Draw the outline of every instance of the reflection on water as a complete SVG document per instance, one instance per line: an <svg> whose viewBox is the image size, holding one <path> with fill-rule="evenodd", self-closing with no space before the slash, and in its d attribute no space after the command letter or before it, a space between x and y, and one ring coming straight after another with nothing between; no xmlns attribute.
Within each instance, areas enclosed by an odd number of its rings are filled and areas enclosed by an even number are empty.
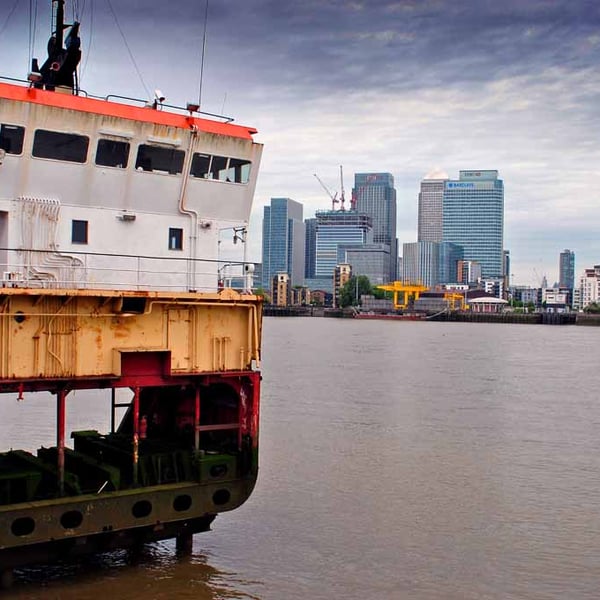
<svg viewBox="0 0 600 600"><path fill-rule="evenodd" d="M67 600L96 600L104 598L136 600L163 599L227 600L232 599L256 599L260 597L241 590L261 587L258 582L244 580L234 573L220 570L211 565L207 554L196 552L189 556L178 556L171 541L146 545L136 556L126 551L116 551L91 557L83 561L29 567L15 572L15 585L1 596L8 599L38 599L42 596Z"/></svg>

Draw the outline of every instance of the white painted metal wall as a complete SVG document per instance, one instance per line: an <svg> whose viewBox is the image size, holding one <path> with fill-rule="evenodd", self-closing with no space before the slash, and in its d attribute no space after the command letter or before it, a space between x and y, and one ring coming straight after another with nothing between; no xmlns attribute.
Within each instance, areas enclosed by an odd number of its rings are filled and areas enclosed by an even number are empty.
<svg viewBox="0 0 600 600"><path fill-rule="evenodd" d="M0 167L0 210L8 214L7 229L3 236L8 248L0 269L10 285L35 285L126 289L215 290L221 266L218 262L219 231L228 228L243 227L248 223L262 149L261 145L250 140L125 119L72 111L35 104L3 100L0 106L0 123L24 126L26 131L22 155L7 155ZM31 157L35 129L86 135L90 139L87 162L83 164ZM189 158L194 151L252 161L249 180L246 184L189 177ZM175 175L134 170L138 144L152 144L186 151L183 174ZM126 141L131 145L127 169L96 166L94 158L98 138ZM74 244L71 239L72 220L88 221L88 244ZM168 244L169 227L183 229L183 249L170 251Z"/></svg>

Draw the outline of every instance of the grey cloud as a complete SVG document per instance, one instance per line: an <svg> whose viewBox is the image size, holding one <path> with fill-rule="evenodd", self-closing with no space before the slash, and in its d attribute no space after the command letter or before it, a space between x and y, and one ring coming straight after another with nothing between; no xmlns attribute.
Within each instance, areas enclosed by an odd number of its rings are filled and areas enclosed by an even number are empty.
<svg viewBox="0 0 600 600"><path fill-rule="evenodd" d="M401 90L441 83L489 81L500 76L515 75L554 64L567 64L573 68L581 68L597 63L599 48L584 42L597 31L598 8L590 4L588 11L581 3L512 2L497 8L471 10L473 3L400 3L407 10L394 9L399 3L377 2L358 8L355 2L308 2L299 3L274 2L252 3L253 11L234 15L239 21L228 33L240 44L251 49L255 65L251 75L257 85L275 88L283 84L291 93L320 94L329 89L344 90L369 89L376 86ZM229 4L229 12L223 11L215 26L217 30L234 16ZM253 81L239 69L242 79L251 85Z"/></svg>
<svg viewBox="0 0 600 600"><path fill-rule="evenodd" d="M571 68L584 68L598 64L600 57L600 44L593 42L600 25L600 3L588 1L509 0L502 2L474 2L467 0L382 1L308 0L301 2L266 0L247 2L240 0L210 0L206 75L231 81L285 99L301 94L306 98L315 98L332 91L340 93L377 88L400 91L440 85L476 85L499 78L542 70L549 65L567 65ZM197 63L202 34L205 3L197 0L172 0L167 3L149 3L144 0L111 1L135 54L143 65L161 60ZM96 37L107 36L124 63L128 60L105 0L95 0ZM90 34L91 2L85 2L84 35Z"/></svg>

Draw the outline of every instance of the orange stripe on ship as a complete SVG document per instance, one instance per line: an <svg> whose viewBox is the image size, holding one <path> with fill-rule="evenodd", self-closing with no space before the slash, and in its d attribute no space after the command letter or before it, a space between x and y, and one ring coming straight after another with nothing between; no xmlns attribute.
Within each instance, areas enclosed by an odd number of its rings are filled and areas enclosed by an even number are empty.
<svg viewBox="0 0 600 600"><path fill-rule="evenodd" d="M59 93L27 87L13 85L0 82L0 99L4 99L25 102L59 108L137 121L153 123L185 129L189 129L192 125L196 125L198 129L204 132L246 139L252 139L252 134L257 133L256 129L248 127L177 114L146 107L139 107L80 96Z"/></svg>

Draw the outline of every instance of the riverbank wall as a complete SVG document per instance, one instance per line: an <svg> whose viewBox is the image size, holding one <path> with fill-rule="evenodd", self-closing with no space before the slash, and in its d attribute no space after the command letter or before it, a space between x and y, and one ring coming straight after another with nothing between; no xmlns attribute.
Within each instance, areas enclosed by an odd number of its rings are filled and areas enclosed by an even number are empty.
<svg viewBox="0 0 600 600"><path fill-rule="evenodd" d="M530 324L559 325L600 326L600 314L574 313L522 313L508 312L496 314L492 313L476 313L455 311L431 316L426 320L456 322ZM341 318L353 318L355 314L353 310L327 308L315 306L291 306L287 307L265 306L262 313L266 317L318 317Z"/></svg>

